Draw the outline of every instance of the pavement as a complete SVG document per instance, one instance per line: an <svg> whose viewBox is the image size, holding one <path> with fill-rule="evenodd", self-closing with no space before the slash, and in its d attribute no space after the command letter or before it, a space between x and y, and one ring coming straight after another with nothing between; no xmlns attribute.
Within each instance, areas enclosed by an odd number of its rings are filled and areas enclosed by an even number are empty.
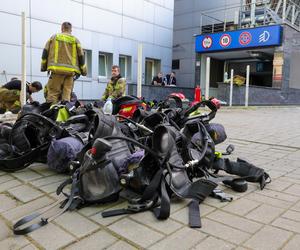
<svg viewBox="0 0 300 250"><path fill-rule="evenodd" d="M300 239L300 107L224 109L218 113L215 121L221 123L225 126L228 136L228 140L217 148L223 151L229 143L234 144L236 149L231 158L242 157L263 168L272 176L272 182L262 192L256 184L250 184L247 193L236 193L226 189L223 190L235 198L231 203L225 203L208 197L200 207L202 218L202 229L192 229L188 227L188 201L172 200L171 215L167 221L157 221L150 212L107 218L101 218L101 212L108 209L125 207L126 203L122 201L112 204L88 207L75 212L67 212L43 228L31 233L27 236L13 236L11 229L12 224L21 217L55 202L59 198L54 194L57 187L67 176L57 174L50 170L45 165L35 164L26 170L14 173L8 173L0 172L0 249L120 249L222 249L299 249Z"/></svg>

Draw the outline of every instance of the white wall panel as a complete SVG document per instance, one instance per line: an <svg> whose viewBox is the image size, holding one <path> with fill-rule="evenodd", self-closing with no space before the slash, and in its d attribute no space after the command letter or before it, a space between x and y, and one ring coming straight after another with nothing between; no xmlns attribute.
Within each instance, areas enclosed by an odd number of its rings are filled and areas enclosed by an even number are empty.
<svg viewBox="0 0 300 250"><path fill-rule="evenodd" d="M167 27L168 28L172 29L173 25L173 13L172 11L162 7L156 6L155 9L155 24L156 24Z"/></svg>
<svg viewBox="0 0 300 250"><path fill-rule="evenodd" d="M57 23L61 23L65 21L71 22L74 27L82 27L82 4L73 1L67 0L50 0L52 1L46 0L31 0L31 13L32 17L43 20Z"/></svg>
<svg viewBox="0 0 300 250"><path fill-rule="evenodd" d="M173 35L173 31L165 28L160 27L156 27L154 31L154 42L156 45L160 45L168 47L172 47L172 43L170 43L170 39L172 40Z"/></svg>
<svg viewBox="0 0 300 250"><path fill-rule="evenodd" d="M55 24L43 21L33 19L32 21L31 19L31 42L33 47L41 48L45 48L44 47L49 38L53 35L60 32L61 31L61 27L60 24Z"/></svg>
<svg viewBox="0 0 300 250"><path fill-rule="evenodd" d="M123 0L83 0L84 3L94 6L104 9L109 10L115 12L122 13L122 4ZM124 0L124 4L125 6L125 2L130 1L132 0Z"/></svg>
<svg viewBox="0 0 300 250"><path fill-rule="evenodd" d="M119 36L121 36L122 22L122 16L111 12L92 7L88 6L85 6L84 9L83 20L84 28L87 29L100 32L114 35Z"/></svg>
<svg viewBox="0 0 300 250"><path fill-rule="evenodd" d="M29 14L29 0L1 0L1 4L0 9L3 11L16 14L19 15L21 15L21 12L24 11L28 14L27 15Z"/></svg>
<svg viewBox="0 0 300 250"><path fill-rule="evenodd" d="M135 40L139 40L150 43L153 43L153 37L154 25L131 18L127 17L123 17L123 36L127 38L130 38Z"/></svg>
<svg viewBox="0 0 300 250"><path fill-rule="evenodd" d="M3 72L1 71L5 70L7 74L21 74L21 46L15 46L3 44L0 44L0 53L1 57L0 64L0 71Z"/></svg>

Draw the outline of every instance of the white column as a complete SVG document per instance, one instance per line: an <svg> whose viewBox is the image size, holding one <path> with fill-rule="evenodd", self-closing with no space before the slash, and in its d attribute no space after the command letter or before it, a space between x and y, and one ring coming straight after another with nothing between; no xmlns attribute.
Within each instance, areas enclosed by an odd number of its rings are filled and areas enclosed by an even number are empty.
<svg viewBox="0 0 300 250"><path fill-rule="evenodd" d="M251 5L251 27L254 27L256 22L255 12L256 6L256 0L252 0Z"/></svg>
<svg viewBox="0 0 300 250"><path fill-rule="evenodd" d="M142 52L143 54L143 44L139 44L138 47L138 60L137 77L137 97L142 97L142 79L143 57Z"/></svg>
<svg viewBox="0 0 300 250"><path fill-rule="evenodd" d="M245 96L245 107L248 107L249 91L249 86L250 70L250 65L247 65L246 72L246 81Z"/></svg>
<svg viewBox="0 0 300 250"><path fill-rule="evenodd" d="M230 108L232 105L233 91L233 81L234 71L235 70L231 69L230 82L230 91L229 104Z"/></svg>
<svg viewBox="0 0 300 250"><path fill-rule="evenodd" d="M25 103L26 105L26 17L25 12L22 12L22 59L21 57L22 63L22 78L21 91L20 98L21 108Z"/></svg>
<svg viewBox="0 0 300 250"><path fill-rule="evenodd" d="M285 0L283 0L283 4L282 15L282 21L284 24L286 17L286 9L287 1Z"/></svg>
<svg viewBox="0 0 300 250"><path fill-rule="evenodd" d="M207 100L209 99L209 95L210 81L210 59L212 58L208 57L207 56L206 63L206 75L205 90L205 99Z"/></svg>

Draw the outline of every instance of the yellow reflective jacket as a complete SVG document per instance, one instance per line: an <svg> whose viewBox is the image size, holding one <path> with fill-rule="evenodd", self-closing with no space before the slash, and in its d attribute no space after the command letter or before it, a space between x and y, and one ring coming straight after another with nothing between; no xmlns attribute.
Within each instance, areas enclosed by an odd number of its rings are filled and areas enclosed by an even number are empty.
<svg viewBox="0 0 300 250"><path fill-rule="evenodd" d="M81 47L81 45L78 39L72 35L67 33L58 33L60 34L53 35L47 42L43 51L42 58L41 67L41 71L50 71L54 73L61 74L72 75L76 74L87 75L87 69L85 64L84 53Z"/></svg>

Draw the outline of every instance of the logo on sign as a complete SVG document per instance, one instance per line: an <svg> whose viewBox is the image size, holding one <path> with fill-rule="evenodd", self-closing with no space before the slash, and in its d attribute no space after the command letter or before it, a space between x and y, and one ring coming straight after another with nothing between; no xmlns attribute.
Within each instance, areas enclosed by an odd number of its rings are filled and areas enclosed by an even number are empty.
<svg viewBox="0 0 300 250"><path fill-rule="evenodd" d="M265 31L259 35L259 43L263 43L268 41L270 37L270 33L267 31Z"/></svg>
<svg viewBox="0 0 300 250"><path fill-rule="evenodd" d="M205 36L202 42L202 47L206 49L209 49L212 45L213 42L211 37L210 36L206 36L206 38Z"/></svg>
<svg viewBox="0 0 300 250"><path fill-rule="evenodd" d="M239 43L242 45L247 45L251 42L252 38L251 34L248 32L242 32L239 37Z"/></svg>
<svg viewBox="0 0 300 250"><path fill-rule="evenodd" d="M230 45L231 41L231 36L227 34L225 34L221 36L220 41L219 41L221 46L224 47L226 47Z"/></svg>

